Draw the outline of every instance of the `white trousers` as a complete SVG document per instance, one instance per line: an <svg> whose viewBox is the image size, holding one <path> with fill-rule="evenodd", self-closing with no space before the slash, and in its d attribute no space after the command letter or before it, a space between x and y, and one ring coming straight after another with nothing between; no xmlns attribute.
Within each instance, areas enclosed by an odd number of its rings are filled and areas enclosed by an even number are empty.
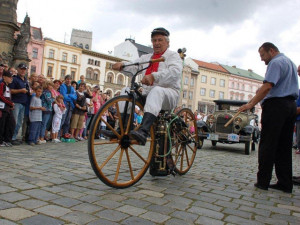
<svg viewBox="0 0 300 225"><path fill-rule="evenodd" d="M173 89L169 88L166 88L158 86L154 86L154 87L143 91L143 95L147 95L146 102L144 108L144 112L148 112L156 116L158 116L159 112L162 110L171 110L175 108L178 102L179 98L179 93ZM120 101L119 106L121 113L123 113L124 112L125 102L121 102ZM128 94L125 92L127 91L128 93L130 89L127 87L122 89L121 94L122 95ZM130 113L131 108L131 104L130 103L128 108L127 113Z"/></svg>
<svg viewBox="0 0 300 225"><path fill-rule="evenodd" d="M60 128L61 122L62 119L55 115L53 116L52 125L52 133L56 133L59 132Z"/></svg>

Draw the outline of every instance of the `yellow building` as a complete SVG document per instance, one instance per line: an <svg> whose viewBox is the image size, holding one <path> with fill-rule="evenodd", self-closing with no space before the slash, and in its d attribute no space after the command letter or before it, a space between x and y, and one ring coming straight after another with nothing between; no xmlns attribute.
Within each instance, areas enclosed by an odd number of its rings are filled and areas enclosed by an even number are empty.
<svg viewBox="0 0 300 225"><path fill-rule="evenodd" d="M49 39L45 39L45 44L44 49L42 69L42 74L44 74L46 78L51 79L64 79L65 75L71 75L73 80L78 81L80 74L79 75L81 63L82 49L77 47L72 46L67 44L55 41Z"/></svg>
<svg viewBox="0 0 300 225"><path fill-rule="evenodd" d="M190 66L188 65L184 65L183 69L182 80L182 85L181 90L179 104L177 104L183 106L181 107L186 107L194 111L198 108L196 100L195 102L197 90L197 79L199 72L195 70Z"/></svg>
<svg viewBox="0 0 300 225"><path fill-rule="evenodd" d="M197 81L197 90L195 94L196 95L195 100L197 107L198 111L206 114L214 112L215 105L213 101L219 99L228 99L228 93L229 73L221 66L217 64L205 62L193 59L190 59L189 63L194 67L197 66L199 73Z"/></svg>

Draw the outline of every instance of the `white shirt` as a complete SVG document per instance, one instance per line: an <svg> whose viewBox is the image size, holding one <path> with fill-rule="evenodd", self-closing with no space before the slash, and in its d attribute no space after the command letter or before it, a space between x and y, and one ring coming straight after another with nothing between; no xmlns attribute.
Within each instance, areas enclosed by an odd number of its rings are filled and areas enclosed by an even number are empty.
<svg viewBox="0 0 300 225"><path fill-rule="evenodd" d="M148 93L154 86L159 86L169 88L171 88L179 92L181 88L181 80L183 65L183 63L178 53L167 49L163 55L161 56L165 58L165 61L159 63L158 70L157 72L152 72L152 76L153 75L155 80L154 81L153 86L149 86L143 85L143 89ZM154 54L145 54L147 55L143 55L138 59L132 62L124 62L124 66L132 63L151 61L150 60L153 55ZM135 73L139 67L135 66L130 66L123 69L129 71ZM140 65L139 69L144 68L146 68L149 64L148 63ZM143 71L143 77L145 74L146 70Z"/></svg>

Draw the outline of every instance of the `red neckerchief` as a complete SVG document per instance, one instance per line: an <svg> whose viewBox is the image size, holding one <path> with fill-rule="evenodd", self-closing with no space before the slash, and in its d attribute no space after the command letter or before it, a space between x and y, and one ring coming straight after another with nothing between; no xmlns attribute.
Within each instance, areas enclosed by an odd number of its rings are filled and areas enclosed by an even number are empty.
<svg viewBox="0 0 300 225"><path fill-rule="evenodd" d="M156 72L158 71L159 63L160 62L155 62L157 63L151 63L151 64L147 70L146 71L145 75L148 75L152 73L152 72ZM151 58L152 59L156 59L161 58L164 53L164 52L160 54L155 54L155 52Z"/></svg>

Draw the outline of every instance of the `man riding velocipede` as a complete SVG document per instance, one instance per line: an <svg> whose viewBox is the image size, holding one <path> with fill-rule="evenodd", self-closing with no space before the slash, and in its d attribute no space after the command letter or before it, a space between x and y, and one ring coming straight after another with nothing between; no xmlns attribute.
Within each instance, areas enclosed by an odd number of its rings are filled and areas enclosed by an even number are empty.
<svg viewBox="0 0 300 225"><path fill-rule="evenodd" d="M169 37L170 33L165 29L160 27L153 30L151 34L151 40L153 47L154 54L147 54L134 61L133 63L141 63L142 68L135 66L131 66L127 68L129 72L135 72L139 69L150 67L143 71L141 83L143 84L142 89L142 95L146 97L144 108L144 116L141 125L138 130L131 130L129 134L130 138L138 141L141 145L145 145L146 143L150 128L155 121L161 110L171 110L175 108L178 102L180 96L181 80L183 64L179 54L168 49L169 47ZM123 67L132 63L133 62L118 62L113 65L111 69L122 71ZM103 135L112 139L117 137L110 129L101 131ZM142 62L147 62L164 57L164 62L155 62L150 64L142 64ZM130 88L123 88L121 95L127 94ZM124 113L124 108L120 107L121 113Z"/></svg>

